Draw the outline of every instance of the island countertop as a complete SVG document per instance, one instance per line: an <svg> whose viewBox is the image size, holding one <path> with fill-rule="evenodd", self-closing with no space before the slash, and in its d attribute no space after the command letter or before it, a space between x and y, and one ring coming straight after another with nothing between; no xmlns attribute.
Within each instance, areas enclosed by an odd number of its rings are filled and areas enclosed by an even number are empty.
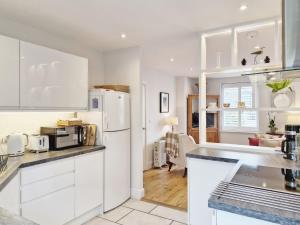
<svg viewBox="0 0 300 225"><path fill-rule="evenodd" d="M226 177L225 181L230 183L240 167L244 165L253 166L261 166L292 169L300 170L300 163L293 161L284 159L282 154L279 152L270 153L262 152L227 150L201 147L186 154L188 158L209 160L232 163L237 163L231 174ZM273 208L255 204L255 203L236 200L213 196L211 196L208 201L208 206L215 209L263 220L279 224L292 225L300 224L300 213L292 212L280 209L275 209Z"/></svg>

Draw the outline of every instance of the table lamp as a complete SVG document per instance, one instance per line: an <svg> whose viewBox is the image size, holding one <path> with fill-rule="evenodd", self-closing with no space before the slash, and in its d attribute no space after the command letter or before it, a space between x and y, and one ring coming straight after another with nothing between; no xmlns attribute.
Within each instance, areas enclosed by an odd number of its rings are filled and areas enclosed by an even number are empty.
<svg viewBox="0 0 300 225"><path fill-rule="evenodd" d="M172 132L174 132L174 126L177 125L178 125L178 117L173 116L171 117L166 118L165 123L166 125L170 125L172 128Z"/></svg>

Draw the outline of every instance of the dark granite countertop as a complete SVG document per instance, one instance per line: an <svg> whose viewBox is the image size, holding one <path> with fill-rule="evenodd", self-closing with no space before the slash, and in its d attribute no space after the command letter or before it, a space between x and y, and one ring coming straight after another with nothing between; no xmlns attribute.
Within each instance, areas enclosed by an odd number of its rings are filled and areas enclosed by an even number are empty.
<svg viewBox="0 0 300 225"><path fill-rule="evenodd" d="M208 148L198 148L193 151L188 153L186 157L192 158L235 163L237 164L236 168L227 177L225 181L230 182L237 172L240 167L244 165L255 166L262 166L293 169L300 169L300 163L284 159L282 154L279 152L269 153L263 152L259 152L227 150ZM208 201L208 207L229 212L259 219L279 224L288 225L293 225L300 224L300 213L291 212L280 209L276 209L251 203L249 203L237 200L232 200L224 198L219 198L215 196L211 196Z"/></svg>
<svg viewBox="0 0 300 225"><path fill-rule="evenodd" d="M19 168L22 168L40 164L49 162L57 160L71 157L88 153L105 149L105 146L82 146L80 147L76 147L58 151L52 151L41 153L36 153L26 152L23 156L15 157L10 157L7 164L7 168L4 172L0 174L0 192L18 172Z"/></svg>
<svg viewBox="0 0 300 225"><path fill-rule="evenodd" d="M15 157L10 157L8 161L7 168L0 176L0 192L18 172L19 168L22 168L36 165L53 161L57 160L71 157L97 151L104 150L106 146L83 146L79 147L71 148L59 151L52 151L41 153L34 153L26 152L23 156ZM37 225L37 224L26 219L20 216L15 215L0 207L0 224L3 225Z"/></svg>

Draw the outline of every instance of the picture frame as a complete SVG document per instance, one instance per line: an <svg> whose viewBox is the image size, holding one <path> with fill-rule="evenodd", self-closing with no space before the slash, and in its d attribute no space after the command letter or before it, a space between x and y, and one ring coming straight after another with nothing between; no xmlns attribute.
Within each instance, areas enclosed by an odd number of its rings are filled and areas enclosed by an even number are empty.
<svg viewBox="0 0 300 225"><path fill-rule="evenodd" d="M169 93L164 92L160 92L160 113L168 113L169 111Z"/></svg>

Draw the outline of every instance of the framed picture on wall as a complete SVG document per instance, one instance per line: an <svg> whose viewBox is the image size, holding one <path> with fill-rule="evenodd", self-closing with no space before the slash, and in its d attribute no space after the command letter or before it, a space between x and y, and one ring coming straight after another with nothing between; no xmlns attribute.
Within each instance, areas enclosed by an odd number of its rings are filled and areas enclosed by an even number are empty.
<svg viewBox="0 0 300 225"><path fill-rule="evenodd" d="M160 113L168 113L169 111L169 93L161 92L160 93Z"/></svg>

